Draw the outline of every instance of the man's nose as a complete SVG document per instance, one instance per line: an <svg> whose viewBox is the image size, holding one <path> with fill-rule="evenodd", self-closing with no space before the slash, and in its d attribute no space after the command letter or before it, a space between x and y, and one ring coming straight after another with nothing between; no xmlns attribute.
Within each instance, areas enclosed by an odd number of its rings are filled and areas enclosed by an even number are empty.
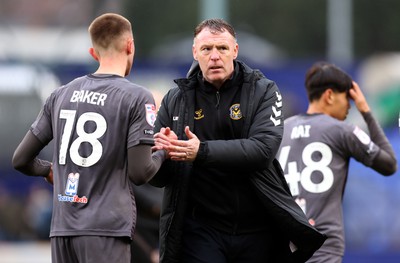
<svg viewBox="0 0 400 263"><path fill-rule="evenodd" d="M219 53L217 49L215 48L214 47L211 51L211 59L215 60L219 59Z"/></svg>

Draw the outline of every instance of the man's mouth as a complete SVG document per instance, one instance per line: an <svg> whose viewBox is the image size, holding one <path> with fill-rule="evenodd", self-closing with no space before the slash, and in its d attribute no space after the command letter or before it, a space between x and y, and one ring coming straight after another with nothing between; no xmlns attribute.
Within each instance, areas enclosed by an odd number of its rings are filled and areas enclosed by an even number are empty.
<svg viewBox="0 0 400 263"><path fill-rule="evenodd" d="M211 70L218 70L222 68L223 67L217 66L212 66L208 68Z"/></svg>

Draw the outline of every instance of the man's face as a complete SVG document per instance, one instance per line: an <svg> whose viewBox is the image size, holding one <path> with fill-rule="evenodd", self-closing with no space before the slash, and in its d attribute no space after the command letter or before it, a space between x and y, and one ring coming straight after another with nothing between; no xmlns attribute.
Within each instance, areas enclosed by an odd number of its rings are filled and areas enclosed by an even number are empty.
<svg viewBox="0 0 400 263"><path fill-rule="evenodd" d="M192 49L194 59L198 61L202 73L205 80L212 84L217 88L220 88L225 81L230 78L234 70L233 60L238 56L238 45L235 39L228 31L211 33L208 28L205 28L195 37Z"/></svg>

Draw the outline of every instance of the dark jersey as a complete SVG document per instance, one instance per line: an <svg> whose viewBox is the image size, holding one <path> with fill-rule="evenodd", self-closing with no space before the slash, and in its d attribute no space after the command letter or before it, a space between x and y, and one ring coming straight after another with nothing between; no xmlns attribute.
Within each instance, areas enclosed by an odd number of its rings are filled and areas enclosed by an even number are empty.
<svg viewBox="0 0 400 263"><path fill-rule="evenodd" d="M32 125L31 130L41 142L46 144L54 139L53 171L54 175L54 191L53 214L50 236L100 235L105 236L126 236L131 237L134 230L136 219L136 208L133 194L127 172L127 148L140 144L144 140L152 138L155 115L154 99L150 92L144 88L136 85L121 77L113 75L88 75L76 79L53 92L47 100L37 119Z"/></svg>
<svg viewBox="0 0 400 263"><path fill-rule="evenodd" d="M357 127L323 114L297 115L285 120L285 127L283 139L277 156L285 173L285 177L292 194L307 216L311 224L329 237L319 250L338 255L344 255L344 237L342 207L342 200L347 177L350 158L354 158L367 166L371 166L380 149L370 138L367 134Z"/></svg>

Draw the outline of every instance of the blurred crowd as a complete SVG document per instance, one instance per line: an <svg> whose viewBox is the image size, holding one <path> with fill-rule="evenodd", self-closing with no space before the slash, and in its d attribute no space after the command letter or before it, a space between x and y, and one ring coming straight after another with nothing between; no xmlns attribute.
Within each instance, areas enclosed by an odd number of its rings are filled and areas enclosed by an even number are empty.
<svg viewBox="0 0 400 263"><path fill-rule="evenodd" d="M31 185L26 196L11 194L5 186L0 185L0 240L5 241L21 241L44 240L49 240L49 233L52 209L52 192L44 186L44 182L39 184L39 182Z"/></svg>

